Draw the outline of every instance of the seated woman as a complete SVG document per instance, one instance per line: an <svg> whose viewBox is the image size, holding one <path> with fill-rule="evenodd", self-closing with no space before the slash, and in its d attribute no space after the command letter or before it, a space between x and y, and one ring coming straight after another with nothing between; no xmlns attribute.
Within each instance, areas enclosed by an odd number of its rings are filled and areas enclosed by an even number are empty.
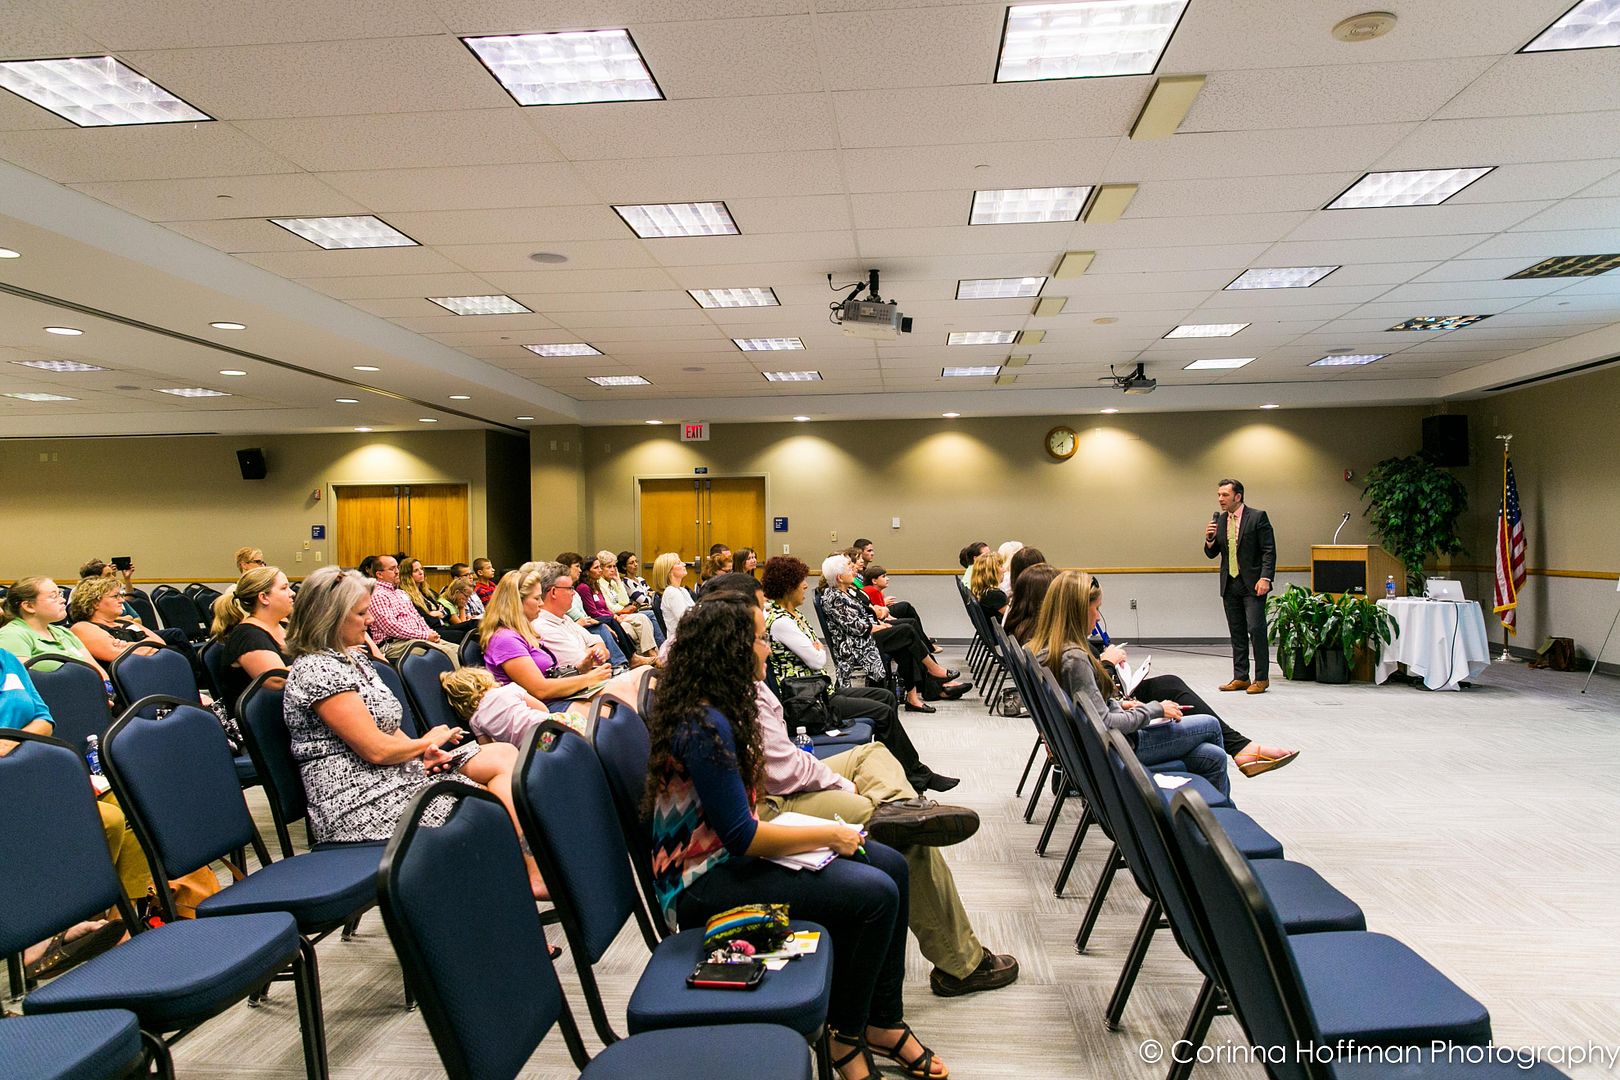
<svg viewBox="0 0 1620 1080"><path fill-rule="evenodd" d="M1144 702L1116 697L1113 677L1088 647L1088 638L1099 617L1102 592L1088 573L1064 570L1051 582L1029 647L1051 671L1080 708L1126 736L1144 767L1180 759L1192 773L1202 776L1224 796L1230 791L1219 720L1212 716L1186 714L1175 700Z"/></svg>
<svg viewBox="0 0 1620 1080"><path fill-rule="evenodd" d="M240 575L246 574L249 570L267 565L263 550L253 547L245 546L238 549L235 554L235 561Z"/></svg>
<svg viewBox="0 0 1620 1080"><path fill-rule="evenodd" d="M438 602L445 624L442 635L452 640L461 640L468 634L474 632L484 610L476 595L474 579L470 575L452 579L438 596Z"/></svg>
<svg viewBox="0 0 1620 1080"><path fill-rule="evenodd" d="M634 655L650 655L656 646L651 633L649 620L644 619L633 627L628 617L619 615L612 610L602 586L605 572L598 556L586 555L582 561L580 576L575 579L577 591L586 614L613 634L627 657Z"/></svg>
<svg viewBox="0 0 1620 1080"><path fill-rule="evenodd" d="M723 545L712 545L710 555L704 559L699 569L699 579L694 591L700 597L705 584L713 578L729 572L734 564L734 554Z"/></svg>
<svg viewBox="0 0 1620 1080"><path fill-rule="evenodd" d="M667 634L673 634L682 617L696 601L693 595L682 583L687 576L688 568L678 553L668 552L659 555L655 561L650 582L652 593L656 597Z"/></svg>
<svg viewBox="0 0 1620 1080"><path fill-rule="evenodd" d="M611 664L599 660L595 652L587 653L577 669L565 669L542 643L533 625L539 616L547 584L542 570L526 568L505 574L492 596L478 630L485 665L498 685L515 684L554 711L567 710L571 698L588 697L612 676Z"/></svg>
<svg viewBox="0 0 1620 1080"><path fill-rule="evenodd" d="M1012 641L1021 644L1027 643L1033 634L1041 608L1052 582L1060 571L1049 563L1040 562L1022 568L1017 580L1023 586L1014 595L1007 607L1003 624L1005 632Z"/></svg>
<svg viewBox="0 0 1620 1080"><path fill-rule="evenodd" d="M446 750L461 738L462 730L440 724L414 740L400 730L402 707L376 673L364 648L373 583L358 573L324 565L305 579L287 629L287 651L293 658L284 694L284 717L306 792L309 822L317 843L387 841L411 798L439 773L487 787L505 806L519 832L511 798L512 772L518 758L515 749L502 743L480 746L467 758L464 750ZM525 855L531 888L537 900L547 895L533 858ZM424 820L430 827L443 823L443 810L429 811Z"/></svg>
<svg viewBox="0 0 1620 1080"><path fill-rule="evenodd" d="M253 680L268 671L287 668L290 662L283 623L291 616L295 598L286 575L276 567L262 566L249 569L214 603L212 636L221 643L224 671L220 689L228 709L234 712L236 703ZM280 682L272 681L274 687L282 686Z"/></svg>
<svg viewBox="0 0 1620 1080"><path fill-rule="evenodd" d="M43 654L60 654L89 663L102 677L111 696L111 685L104 666L95 659L78 637L56 624L66 617L67 605L61 591L53 579L30 575L13 583L0 606L0 647L24 661Z"/></svg>
<svg viewBox="0 0 1620 1080"><path fill-rule="evenodd" d="M133 644L147 644L155 649L167 646L166 640L123 614L126 586L115 576L99 576L82 579L74 588L68 606L71 632L103 667L110 667L113 661Z"/></svg>
<svg viewBox="0 0 1620 1080"><path fill-rule="evenodd" d="M854 586L854 570L849 560L841 553L830 556L822 564L824 629L836 644L835 654L840 682L851 683L857 674L863 674L871 685L882 685L886 678L882 655L892 656L898 665L906 711L930 713L937 711L923 701L922 690L929 677L939 681L939 695L951 700L961 697L972 684L949 681L953 676L930 657L927 645L908 623L879 623Z"/></svg>
<svg viewBox="0 0 1620 1080"><path fill-rule="evenodd" d="M437 602L437 596L426 583L425 569L420 560L407 556L397 560L399 564L398 588L410 600L412 605L430 628L444 636L445 621L442 609Z"/></svg>
<svg viewBox="0 0 1620 1080"><path fill-rule="evenodd" d="M746 573L752 576L757 576L756 569L759 563L758 553L753 549L744 547L735 552L733 558L734 572Z"/></svg>
<svg viewBox="0 0 1620 1080"><path fill-rule="evenodd" d="M970 571L969 590L974 599L993 621L1002 621L1009 601L1009 596L1001 584L1004 574L1003 560L999 552L986 552L975 559Z"/></svg>
<svg viewBox="0 0 1620 1080"><path fill-rule="evenodd" d="M1012 591L1011 580L1012 574L1011 567L1012 559L1024 546L1021 541L1013 540L1004 541L998 548L996 553L1001 557L1002 577L998 583L1000 588L1010 597Z"/></svg>
<svg viewBox="0 0 1620 1080"><path fill-rule="evenodd" d="M1046 563L1046 558L1039 548L1024 546L1011 556L1008 562L1007 574L1009 603L1016 599L1018 582L1022 573L1031 566Z"/></svg>
<svg viewBox="0 0 1620 1080"><path fill-rule="evenodd" d="M568 618L591 633L603 642L615 667L629 666L631 656L635 655L633 644L623 644L617 625L611 622L605 623L591 616L586 610L577 586L584 578L585 556L574 552L563 552L558 555L555 561L569 570L569 577L576 585L568 613ZM538 568L542 563L525 563L520 569L526 571Z"/></svg>
<svg viewBox="0 0 1620 1080"><path fill-rule="evenodd" d="M622 628L636 641L638 652L651 653L659 643L653 618L643 610L643 604L630 595L630 590L620 575L619 556L612 551L602 550L597 553L597 565L601 574L593 579L588 567L584 581L604 602Z"/></svg>
<svg viewBox="0 0 1620 1080"><path fill-rule="evenodd" d="M893 849L868 839L843 824L796 827L759 820L756 797L763 789L763 758L755 684L764 678L768 649L763 613L751 599L722 595L699 603L684 619L670 646L666 673L658 684L648 722L651 746L644 812L650 814L655 887L663 916L671 928L701 928L710 916L745 903L787 903L793 916L825 925L833 951L832 988L827 1017L831 1056L842 1080L879 1080L873 1053L894 1059L919 1079L942 1080L949 1072L904 1023L902 993L905 961L909 879L905 860ZM768 857L813 851L830 847L839 857L818 871L795 871L770 862Z"/></svg>

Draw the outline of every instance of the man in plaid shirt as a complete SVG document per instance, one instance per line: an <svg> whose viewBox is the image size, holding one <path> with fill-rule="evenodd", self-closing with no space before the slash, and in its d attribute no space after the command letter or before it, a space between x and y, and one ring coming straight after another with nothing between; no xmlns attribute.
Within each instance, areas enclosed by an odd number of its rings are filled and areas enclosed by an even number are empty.
<svg viewBox="0 0 1620 1080"><path fill-rule="evenodd" d="M371 558L371 576L376 584L371 597L370 612L372 619L369 634L390 661L395 661L415 640L427 641L456 661L458 656L455 647L442 640L440 635L429 627L408 596L398 589L399 563L394 557L386 554Z"/></svg>

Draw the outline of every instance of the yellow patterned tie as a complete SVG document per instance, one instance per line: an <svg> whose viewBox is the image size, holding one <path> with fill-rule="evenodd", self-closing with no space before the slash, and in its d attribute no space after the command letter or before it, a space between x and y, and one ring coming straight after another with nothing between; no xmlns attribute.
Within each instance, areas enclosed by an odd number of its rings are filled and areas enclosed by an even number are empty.
<svg viewBox="0 0 1620 1080"><path fill-rule="evenodd" d="M1228 515L1227 523L1228 539L1228 571L1229 577L1236 578L1238 574L1238 568L1237 545L1239 529L1239 520L1232 515Z"/></svg>

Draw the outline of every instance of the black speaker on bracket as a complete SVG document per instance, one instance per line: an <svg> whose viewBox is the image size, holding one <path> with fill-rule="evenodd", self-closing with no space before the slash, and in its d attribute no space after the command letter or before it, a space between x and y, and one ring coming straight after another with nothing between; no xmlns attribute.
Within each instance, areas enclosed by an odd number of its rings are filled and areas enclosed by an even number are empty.
<svg viewBox="0 0 1620 1080"><path fill-rule="evenodd" d="M237 449L236 455L243 480L261 480L267 477L267 463L263 452L261 448Z"/></svg>
<svg viewBox="0 0 1620 1080"><path fill-rule="evenodd" d="M1466 415L1439 415L1422 418L1422 452L1444 467L1456 467L1467 466L1470 462L1468 419Z"/></svg>

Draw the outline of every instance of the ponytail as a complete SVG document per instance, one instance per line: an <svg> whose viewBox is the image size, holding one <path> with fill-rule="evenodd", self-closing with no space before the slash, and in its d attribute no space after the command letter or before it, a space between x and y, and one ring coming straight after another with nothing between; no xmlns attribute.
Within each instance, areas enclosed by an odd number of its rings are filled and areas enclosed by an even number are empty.
<svg viewBox="0 0 1620 1080"><path fill-rule="evenodd" d="M211 631L214 638L222 640L227 634L251 614L259 597L274 588L276 579L282 572L275 566L257 566L249 569L214 602Z"/></svg>

